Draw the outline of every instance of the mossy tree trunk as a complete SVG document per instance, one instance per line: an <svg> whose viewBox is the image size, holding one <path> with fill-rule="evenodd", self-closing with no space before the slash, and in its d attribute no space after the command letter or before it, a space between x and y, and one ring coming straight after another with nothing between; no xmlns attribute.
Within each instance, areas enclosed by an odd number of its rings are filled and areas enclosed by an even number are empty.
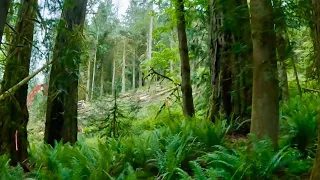
<svg viewBox="0 0 320 180"><path fill-rule="evenodd" d="M184 115L192 117L193 116L195 112L192 93L191 79L190 76L190 63L188 51L188 47L186 31L186 23L185 16L184 1L182 0L176 0L178 1L174 1L175 9L176 7L177 27L179 43L179 47L181 63L181 74L182 78L181 87L183 103L183 107Z"/></svg>
<svg viewBox="0 0 320 180"><path fill-rule="evenodd" d="M87 72L87 76L86 93L86 102L89 102L90 101L91 93L90 88L90 84L91 80L90 82L91 76L91 60L89 56L88 61Z"/></svg>
<svg viewBox="0 0 320 180"><path fill-rule="evenodd" d="M274 30L273 9L271 2L271 0L251 0L250 3L252 35L253 49L253 97L252 106L251 129L251 133L256 135L261 138L267 137L271 138L276 148L278 145L279 112L279 93L278 78L276 54L276 35Z"/></svg>
<svg viewBox="0 0 320 180"><path fill-rule="evenodd" d="M47 106L46 120L45 127L45 142L53 146L54 146L54 140L73 143L77 142L77 112L78 90L78 83L79 67L82 44L82 33L86 10L87 0L65 0L63 8L57 36L53 54L53 60L56 61L51 68Z"/></svg>
<svg viewBox="0 0 320 180"><path fill-rule="evenodd" d="M17 165L17 163L24 163L28 156L27 150L28 146L27 133L27 125L29 116L26 102L27 98L28 84L24 84L11 96L1 101L0 102L0 153L10 153L11 161L11 165ZM25 78L29 75L30 60L31 56L34 28L34 23L35 15L37 4L37 0L23 0L19 10L18 19L15 27L16 35L12 40L9 50L10 55L7 60L0 94L2 94Z"/></svg>
<svg viewBox="0 0 320 180"><path fill-rule="evenodd" d="M12 0L0 0L0 45L1 47L3 33L4 31L5 24L7 19L8 12L11 1Z"/></svg>
<svg viewBox="0 0 320 180"><path fill-rule="evenodd" d="M210 52L209 56L211 65L211 87L212 93L210 101L211 101L209 114L209 118L212 120L222 112L228 117L230 117L233 111L237 117L244 116L247 109L251 104L251 102L247 103L246 96L248 89L250 90L252 83L247 84L243 76L248 74L247 82L252 82L250 72L252 72L248 66L251 60L251 52L252 47L249 14L248 7L246 1L239 0L235 1L231 0L223 1L215 1L211 0L209 4L209 32L210 40L209 42Z"/></svg>
<svg viewBox="0 0 320 180"><path fill-rule="evenodd" d="M235 116L244 118L245 117L249 117L250 115L247 110L252 104L252 72L253 74L252 67L252 41L251 37L250 16L247 0L237 0L232 3L233 11L231 11L233 19L232 24L234 24L233 30L235 45L236 56L233 65L235 68L237 73L233 74L234 83L236 86L235 90L238 97L239 101L234 103L236 108L238 105L238 111L235 111ZM230 9L227 5L227 10Z"/></svg>
<svg viewBox="0 0 320 180"><path fill-rule="evenodd" d="M221 21L219 21L219 17L220 19L222 18L220 13L216 13L218 12L215 10L215 4L214 0L210 0L209 9L210 14L209 15L210 24L209 25L209 35L210 39L209 44L210 52L209 50L210 63L211 85L211 91L210 103L209 118L211 121L215 121L215 117L219 115L220 107L221 103L220 101L221 97L220 78L219 76L220 72L221 61L218 54L221 50L221 44L218 43L219 38L217 33L221 26L222 26Z"/></svg>

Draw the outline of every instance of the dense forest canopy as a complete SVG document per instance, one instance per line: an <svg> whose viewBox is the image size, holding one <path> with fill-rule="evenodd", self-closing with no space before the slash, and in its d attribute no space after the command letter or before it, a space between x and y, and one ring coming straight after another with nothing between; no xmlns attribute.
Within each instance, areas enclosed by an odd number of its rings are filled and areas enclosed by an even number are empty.
<svg viewBox="0 0 320 180"><path fill-rule="evenodd" d="M320 132L318 128L318 111L320 100L320 0L314 0L19 0L0 0L0 179L190 179L301 179L320 180Z"/></svg>

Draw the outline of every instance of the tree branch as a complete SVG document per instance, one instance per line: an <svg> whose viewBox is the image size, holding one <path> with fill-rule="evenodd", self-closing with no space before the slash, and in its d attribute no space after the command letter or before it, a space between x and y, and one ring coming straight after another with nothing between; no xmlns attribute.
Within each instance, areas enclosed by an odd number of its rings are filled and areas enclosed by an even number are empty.
<svg viewBox="0 0 320 180"><path fill-rule="evenodd" d="M169 77L161 74L157 72L152 68L148 71L150 72L145 78L153 74L153 75L157 75L163 78L163 79L167 79L175 84L177 84L179 86L181 86L180 82L179 84L178 84L172 79Z"/></svg>
<svg viewBox="0 0 320 180"><path fill-rule="evenodd" d="M17 84L8 90L4 92L4 93L0 95L0 101L4 100L5 99L15 93L19 88L25 84L39 73L49 66L49 65L53 63L53 61L51 61L49 62L39 69L22 80Z"/></svg>
<svg viewBox="0 0 320 180"><path fill-rule="evenodd" d="M307 88L301 88L305 91L303 92L313 92L320 93L320 90Z"/></svg>

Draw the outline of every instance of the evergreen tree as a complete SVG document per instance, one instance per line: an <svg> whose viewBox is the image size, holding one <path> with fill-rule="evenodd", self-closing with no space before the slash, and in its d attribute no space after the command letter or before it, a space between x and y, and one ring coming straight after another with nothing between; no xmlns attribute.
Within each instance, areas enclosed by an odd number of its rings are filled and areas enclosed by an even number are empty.
<svg viewBox="0 0 320 180"><path fill-rule="evenodd" d="M11 161L12 166L18 163L24 164L28 158L28 154L27 150L28 146L27 131L27 126L29 117L26 100L27 100L28 84L24 84L10 96L0 102L0 154L10 153ZM19 18L18 19L15 28L16 35L12 40L10 47L8 51L10 55L7 59L0 94L2 94L17 84L29 75L30 62L34 30L34 26L37 8L37 0L23 0L18 13Z"/></svg>
<svg viewBox="0 0 320 180"><path fill-rule="evenodd" d="M82 33L86 12L87 0L65 0L62 13L53 54L53 60L56 61L53 65L50 74L50 80L49 84L45 130L45 142L54 147L54 141L60 141L74 143L77 141L77 119L78 85L80 56L82 51Z"/></svg>

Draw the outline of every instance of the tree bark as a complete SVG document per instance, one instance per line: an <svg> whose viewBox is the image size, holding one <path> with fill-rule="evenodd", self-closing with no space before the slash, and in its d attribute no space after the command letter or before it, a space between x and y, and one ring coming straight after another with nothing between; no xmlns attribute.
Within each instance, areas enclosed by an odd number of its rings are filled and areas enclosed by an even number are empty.
<svg viewBox="0 0 320 180"><path fill-rule="evenodd" d="M281 86L281 98L284 102L288 102L289 100L289 89L288 84L287 69L286 67L287 65L284 58L283 60L281 56L280 58L279 67L279 75L281 84L280 88Z"/></svg>
<svg viewBox="0 0 320 180"><path fill-rule="evenodd" d="M251 38L250 23L247 1L243 0L225 0L215 1L211 0L209 4L209 33L210 39L209 44L210 50L209 54L211 66L211 92L209 116L208 117L213 121L219 116L221 112L224 112L227 117L230 117L233 111L235 117L249 116L246 112L247 108L251 105L251 98L247 98L251 96L252 83L251 66L250 67L252 56L252 43ZM233 49L233 45L241 46L241 50L237 49Z"/></svg>
<svg viewBox="0 0 320 180"><path fill-rule="evenodd" d="M152 56L152 51L153 35L153 18L152 13L150 17L149 28L147 43L146 56L146 57L148 61L151 60ZM146 83L149 90L150 88L151 82L152 80L150 76L149 75L146 79ZM153 11L153 2L151 2L150 5L150 13L154 12Z"/></svg>
<svg viewBox="0 0 320 180"><path fill-rule="evenodd" d="M218 52L220 51L220 46L218 43L217 32L221 25L221 22L217 21L218 19L218 15L215 10L214 1L215 0L210 0L209 6L209 10L210 14L209 37L210 38L209 45L210 50L209 51L210 63L211 85L211 92L210 101L209 114L208 116L210 120L214 122L215 121L215 117L219 115L220 103L221 96L219 79L220 67L220 60L218 56Z"/></svg>
<svg viewBox="0 0 320 180"><path fill-rule="evenodd" d="M6 24L7 16L9 8L11 1L12 0L0 0L0 47L2 43L2 38L4 30L5 24Z"/></svg>
<svg viewBox="0 0 320 180"><path fill-rule="evenodd" d="M311 32L313 36L311 36L313 40L314 44L315 56L315 63L314 63L316 71L316 76L319 82L320 80L320 42L318 38L320 37L320 2L316 1L317 0L312 0L313 12L313 16L314 24L311 25Z"/></svg>
<svg viewBox="0 0 320 180"><path fill-rule="evenodd" d="M291 58L293 67L294 69L294 73L298 89L298 91L301 98L302 96L302 90L300 84L298 73L297 69L295 64L296 64L297 59L295 54L293 54Z"/></svg>
<svg viewBox="0 0 320 180"><path fill-rule="evenodd" d="M210 36L210 55L211 71L211 90L212 92L210 102L210 111L209 118L214 122L216 116L217 118L223 109L228 118L231 114L232 110L233 110L231 93L232 89L232 70L231 72L232 63L235 58L231 48L232 38L232 33L227 29L223 30L225 13L224 9L226 5L219 1L210 1L209 7L210 13L210 30L209 28Z"/></svg>
<svg viewBox="0 0 320 180"><path fill-rule="evenodd" d="M170 39L170 49L173 49L174 43L174 38L173 33L171 30L171 35L172 39ZM174 72L174 67L172 59L170 62L170 73L173 74Z"/></svg>
<svg viewBox="0 0 320 180"><path fill-rule="evenodd" d="M250 0L251 22L252 31L253 53L253 93L252 110L251 129L251 133L256 135L261 138L268 136L273 142L276 148L278 145L279 113L279 95L277 66L276 53L276 37L274 29L273 8L270 0Z"/></svg>
<svg viewBox="0 0 320 180"><path fill-rule="evenodd" d="M27 131L27 125L29 116L26 101L27 97L28 85L26 82L18 88L11 96L1 101L0 102L0 154L10 153L11 161L11 165L17 165L18 162L24 164L28 158L28 154L27 150L28 146ZM19 10L18 18L16 23L15 30L17 33L12 40L9 50L10 55L7 60L0 94L4 94L11 88L17 85L29 75L30 62L31 56L32 44L29 42L33 42L34 22L29 19L36 19L36 14L37 0L23 0Z"/></svg>
<svg viewBox="0 0 320 180"><path fill-rule="evenodd" d="M105 66L105 62L103 58L101 61L101 65L100 80L100 96L101 98L104 94L104 83L105 69L104 70Z"/></svg>
<svg viewBox="0 0 320 180"><path fill-rule="evenodd" d="M63 141L63 143L69 142L73 144L77 141L77 115L78 93L78 81L79 67L82 44L82 34L86 11L87 0L65 0L63 8L61 18L59 23L57 36L53 54L53 58L56 62L53 64L50 75L47 106L45 129L45 142L53 146L55 141Z"/></svg>
<svg viewBox="0 0 320 180"><path fill-rule="evenodd" d="M236 59L234 65L237 66L237 70L239 74L234 74L233 77L240 88L237 93L240 98L239 106L240 114L235 114L236 116L244 118L245 117L249 117L250 115L247 110L252 104L252 84L253 79L252 74L253 74L252 67L252 44L250 22L250 15L247 0L236 0L234 8L235 10L233 17L236 19L233 21L235 24L235 28L233 29L234 39L236 43L242 45L242 50L236 54ZM228 6L227 9L231 9Z"/></svg>
<svg viewBox="0 0 320 180"><path fill-rule="evenodd" d="M136 64L135 66L136 58L136 50L134 50L134 53L132 63L132 89L135 90L136 86Z"/></svg>
<svg viewBox="0 0 320 180"><path fill-rule="evenodd" d="M316 31L316 37L317 43L316 41L317 47L316 51L317 53L317 58L320 58L320 19L320 1L316 0L313 0L312 3L313 3L313 7L316 18L315 17ZM316 159L315 159L312 171L310 178L310 180L316 180L320 179L320 117L319 115L318 122L318 144L317 148ZM320 115L320 112L319 113Z"/></svg>
<svg viewBox="0 0 320 180"><path fill-rule="evenodd" d="M141 60L139 63L139 78L138 76L139 80L139 87L140 89L143 85L143 80L142 82L143 76L142 78L142 73Z"/></svg>
<svg viewBox="0 0 320 180"><path fill-rule="evenodd" d="M177 0L177 2L175 2L176 13L177 19L177 27L179 43L179 47L181 63L181 75L182 79L181 86L182 95L183 103L183 107L184 115L186 116L190 116L190 117L194 116L195 111L194 106L192 94L192 90L190 74L190 66L188 50L188 45L186 31L186 26L185 15L184 4L183 0Z"/></svg>
<svg viewBox="0 0 320 180"><path fill-rule="evenodd" d="M126 40L124 40L124 47L123 52L122 67L122 91L120 92L125 93L126 89L126 74L125 76L126 68Z"/></svg>
<svg viewBox="0 0 320 180"><path fill-rule="evenodd" d="M91 72L91 61L89 57L88 59L88 65L87 74L87 78L86 93L86 102L89 102L90 100L90 94L91 96L90 87Z"/></svg>
<svg viewBox="0 0 320 180"><path fill-rule="evenodd" d="M92 79L91 92L91 99L93 99L94 95L95 80L96 70L96 64L97 58L98 46L99 30L99 28L96 33L96 46L94 52L94 56L93 71Z"/></svg>
<svg viewBox="0 0 320 180"><path fill-rule="evenodd" d="M6 42L9 44L10 44L12 40L12 36L14 35L12 29L8 26L4 25L4 29L3 34L1 38L4 37L5 37ZM14 9L14 3L10 3L9 10L7 14L6 21L8 24L12 23L13 19L14 11L15 7ZM7 46L6 51L9 51L10 46ZM10 2L12 1L10 0L9 0ZM9 17L10 15L10 19ZM1 45L1 41L0 43Z"/></svg>
<svg viewBox="0 0 320 180"><path fill-rule="evenodd" d="M152 57L152 51L153 35L153 16L151 15L150 19L149 30L149 34L148 39L147 58L149 61ZM151 12L153 11L153 7L151 4Z"/></svg>
<svg viewBox="0 0 320 180"><path fill-rule="evenodd" d="M112 79L112 94L114 95L116 88L116 83L115 85L116 81L115 83L116 73L116 61L114 57L113 58L113 66L112 70L113 68Z"/></svg>

